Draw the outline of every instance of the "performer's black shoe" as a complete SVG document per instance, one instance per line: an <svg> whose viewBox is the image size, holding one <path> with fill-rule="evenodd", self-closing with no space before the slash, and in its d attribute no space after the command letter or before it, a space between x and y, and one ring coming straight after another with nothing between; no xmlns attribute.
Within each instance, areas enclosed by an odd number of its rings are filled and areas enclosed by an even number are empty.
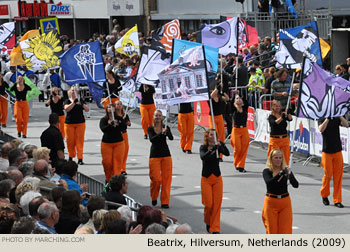
<svg viewBox="0 0 350 252"><path fill-rule="evenodd" d="M220 232L214 232L211 234L220 234Z"/></svg>
<svg viewBox="0 0 350 252"><path fill-rule="evenodd" d="M219 162L223 162L223 159L221 158L219 158Z"/></svg>
<svg viewBox="0 0 350 252"><path fill-rule="evenodd" d="M237 168L239 172L244 173L246 173L246 170L243 168Z"/></svg>
<svg viewBox="0 0 350 252"><path fill-rule="evenodd" d="M84 165L84 163L82 159L78 159L78 165Z"/></svg>
<svg viewBox="0 0 350 252"><path fill-rule="evenodd" d="M206 225L206 229L209 234L211 232L209 231L210 229L210 225Z"/></svg>
<svg viewBox="0 0 350 252"><path fill-rule="evenodd" d="M182 150L184 153L186 152L183 147Z"/></svg>
<svg viewBox="0 0 350 252"><path fill-rule="evenodd" d="M148 135L144 135L144 139L148 139Z"/></svg>
<svg viewBox="0 0 350 252"><path fill-rule="evenodd" d="M18 136L19 137L21 137L21 133L19 131Z"/></svg>
<svg viewBox="0 0 350 252"><path fill-rule="evenodd" d="M344 205L341 203L335 203L334 206L340 208L344 208Z"/></svg>
<svg viewBox="0 0 350 252"><path fill-rule="evenodd" d="M69 157L69 161L73 161L73 158L71 157Z"/></svg>
<svg viewBox="0 0 350 252"><path fill-rule="evenodd" d="M152 205L155 206L157 205L157 200L152 200Z"/></svg>
<svg viewBox="0 0 350 252"><path fill-rule="evenodd" d="M27 136L25 135L21 136L24 138L27 138Z"/></svg>
<svg viewBox="0 0 350 252"><path fill-rule="evenodd" d="M8 126L5 124L3 124L2 127L5 128Z"/></svg>
<svg viewBox="0 0 350 252"><path fill-rule="evenodd" d="M191 150L187 150L187 154L192 154L192 151Z"/></svg>
<svg viewBox="0 0 350 252"><path fill-rule="evenodd" d="M122 173L121 171L121 175L127 175L127 173L123 171Z"/></svg>
<svg viewBox="0 0 350 252"><path fill-rule="evenodd" d="M161 205L161 209L162 208L168 209L169 207L169 205L168 204L165 204Z"/></svg>
<svg viewBox="0 0 350 252"><path fill-rule="evenodd" d="M330 204L330 203L327 197L323 197L322 200L323 204L327 206Z"/></svg>

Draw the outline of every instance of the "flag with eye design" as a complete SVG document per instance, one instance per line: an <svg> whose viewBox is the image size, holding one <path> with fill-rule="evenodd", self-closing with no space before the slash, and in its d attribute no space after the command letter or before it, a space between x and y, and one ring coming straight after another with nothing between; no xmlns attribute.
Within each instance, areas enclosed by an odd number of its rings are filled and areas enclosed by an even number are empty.
<svg viewBox="0 0 350 252"><path fill-rule="evenodd" d="M219 49L219 53L225 56L231 54L237 55L238 35L237 37L238 31L238 17L233 18L217 24L204 24L199 31L196 32L196 42L211 46Z"/></svg>

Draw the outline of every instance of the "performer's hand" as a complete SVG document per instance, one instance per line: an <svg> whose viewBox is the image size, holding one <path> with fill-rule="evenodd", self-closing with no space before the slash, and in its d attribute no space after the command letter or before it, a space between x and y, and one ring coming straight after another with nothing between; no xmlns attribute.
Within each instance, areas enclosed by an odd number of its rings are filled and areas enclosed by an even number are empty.
<svg viewBox="0 0 350 252"><path fill-rule="evenodd" d="M52 96L54 96L54 97L58 95L54 92L52 92Z"/></svg>
<svg viewBox="0 0 350 252"><path fill-rule="evenodd" d="M286 112L282 112L281 116L283 120L284 118L284 121L287 117L287 116Z"/></svg>
<svg viewBox="0 0 350 252"><path fill-rule="evenodd" d="M166 135L167 131L167 127L162 129L162 134Z"/></svg>
<svg viewBox="0 0 350 252"><path fill-rule="evenodd" d="M282 92L282 96L287 96L289 94L286 92Z"/></svg>
<svg viewBox="0 0 350 252"><path fill-rule="evenodd" d="M79 102L78 98L75 98L74 101L75 105L76 104Z"/></svg>

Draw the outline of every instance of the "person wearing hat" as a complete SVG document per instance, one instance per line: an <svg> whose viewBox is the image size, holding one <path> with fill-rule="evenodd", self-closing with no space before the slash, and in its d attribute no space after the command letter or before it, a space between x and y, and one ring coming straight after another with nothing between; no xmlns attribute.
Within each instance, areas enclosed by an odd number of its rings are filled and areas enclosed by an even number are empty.
<svg viewBox="0 0 350 252"><path fill-rule="evenodd" d="M248 88L249 98L249 105L255 108L256 108L257 99L256 92L261 92L261 91L263 88L261 81L260 75L257 72L256 68L252 67L251 66L248 70L250 74L249 83L245 86Z"/></svg>

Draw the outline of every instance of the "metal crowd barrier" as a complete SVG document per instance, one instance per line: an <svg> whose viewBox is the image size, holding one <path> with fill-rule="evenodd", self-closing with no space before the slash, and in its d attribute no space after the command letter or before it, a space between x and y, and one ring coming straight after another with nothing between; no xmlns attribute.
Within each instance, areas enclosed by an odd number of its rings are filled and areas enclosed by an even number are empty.
<svg viewBox="0 0 350 252"><path fill-rule="evenodd" d="M91 194L97 195L101 195L103 191L104 187L104 184L101 182L93 178L83 174L83 173L78 172L77 175L77 182L80 184L88 184L88 187L87 192Z"/></svg>
<svg viewBox="0 0 350 252"><path fill-rule="evenodd" d="M265 109L263 105L264 100L265 102L267 101L269 101L265 98L270 97L270 102L271 101L273 100L271 98L274 96L271 94L264 94L260 96L259 101L259 108L261 109ZM271 110L271 106L270 108L267 110Z"/></svg>

